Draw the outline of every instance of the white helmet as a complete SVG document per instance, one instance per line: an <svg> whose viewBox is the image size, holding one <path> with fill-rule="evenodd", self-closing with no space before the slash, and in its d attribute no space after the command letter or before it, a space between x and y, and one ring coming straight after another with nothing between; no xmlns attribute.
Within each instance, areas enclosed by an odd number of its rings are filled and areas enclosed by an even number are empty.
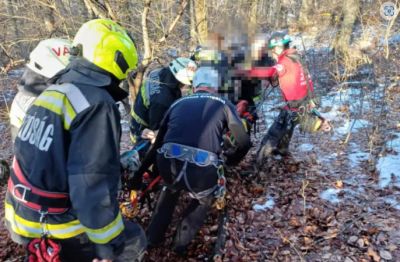
<svg viewBox="0 0 400 262"><path fill-rule="evenodd" d="M69 62L71 43L67 40L63 39L51 38L53 39L42 40L30 54L30 60L28 64L27 62L27 67L37 73L48 78L53 77L56 73L65 68Z"/></svg>
<svg viewBox="0 0 400 262"><path fill-rule="evenodd" d="M217 70L216 70L212 67L208 67L204 66L206 67L200 67L196 72L193 79L193 87L196 89L202 87L207 87L216 90L218 90L220 80L219 79L219 75Z"/></svg>
<svg viewBox="0 0 400 262"><path fill-rule="evenodd" d="M195 62L189 58L179 57L171 62L169 65L169 68L173 74L176 79L180 82L186 85L190 85L193 78L193 76L197 68L197 66Z"/></svg>

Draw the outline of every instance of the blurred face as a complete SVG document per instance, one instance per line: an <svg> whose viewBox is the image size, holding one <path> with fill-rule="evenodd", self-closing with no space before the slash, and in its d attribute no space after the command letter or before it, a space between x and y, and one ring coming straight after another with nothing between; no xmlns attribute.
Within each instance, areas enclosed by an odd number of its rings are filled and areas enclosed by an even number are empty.
<svg viewBox="0 0 400 262"><path fill-rule="evenodd" d="M281 55L284 50L283 46L277 46L271 49L272 57L276 60L278 59L279 55Z"/></svg>

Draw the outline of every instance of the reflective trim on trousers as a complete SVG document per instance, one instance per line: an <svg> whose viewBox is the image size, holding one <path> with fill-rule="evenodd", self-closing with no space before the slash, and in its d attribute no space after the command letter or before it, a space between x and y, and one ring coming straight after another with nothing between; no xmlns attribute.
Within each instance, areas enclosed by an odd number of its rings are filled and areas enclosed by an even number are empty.
<svg viewBox="0 0 400 262"><path fill-rule="evenodd" d="M76 236L85 232L85 230L78 220L74 220L66 223L58 224L51 224L45 223L43 224L44 228L39 222L30 221L22 217L15 213L14 207L10 204L6 202L5 205L5 217L6 221L10 224L11 228L15 233L24 237L31 238L40 238L45 228L46 232L50 238L62 239L71 238Z"/></svg>

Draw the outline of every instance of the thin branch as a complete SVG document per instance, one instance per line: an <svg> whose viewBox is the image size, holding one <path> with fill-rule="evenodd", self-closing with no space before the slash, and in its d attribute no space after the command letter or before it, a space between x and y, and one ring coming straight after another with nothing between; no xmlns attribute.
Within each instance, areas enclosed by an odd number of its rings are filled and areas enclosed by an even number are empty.
<svg viewBox="0 0 400 262"><path fill-rule="evenodd" d="M173 21L170 25L167 31L162 38L158 40L158 42L159 44L165 41L171 32L172 32L176 25L179 20L182 16L188 3L188 1L187 0L183 0L182 2L181 0L181 8L179 12Z"/></svg>
<svg viewBox="0 0 400 262"><path fill-rule="evenodd" d="M391 29L394 24L394 23L400 12L400 11L396 4L396 13L392 18L390 21L385 34L385 38L386 56L385 56L387 60L389 57L389 43L388 39L390 34ZM397 1L396 2L397 4Z"/></svg>
<svg viewBox="0 0 400 262"><path fill-rule="evenodd" d="M118 21L118 17L117 16L113 10L108 0L104 0L105 8L107 10L108 14L112 20L117 21Z"/></svg>

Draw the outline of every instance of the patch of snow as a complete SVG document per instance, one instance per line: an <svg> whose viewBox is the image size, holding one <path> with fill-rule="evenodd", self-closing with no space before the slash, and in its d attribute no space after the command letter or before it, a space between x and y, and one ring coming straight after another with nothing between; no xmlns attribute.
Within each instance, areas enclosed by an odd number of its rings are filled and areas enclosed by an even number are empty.
<svg viewBox="0 0 400 262"><path fill-rule="evenodd" d="M14 69L9 71L7 74L10 78L17 79L19 79L22 75L25 70L25 67L21 67L21 68Z"/></svg>
<svg viewBox="0 0 400 262"><path fill-rule="evenodd" d="M348 157L350 161L350 165L351 167L355 167L359 165L360 163L360 162L368 160L369 156L369 153L361 152L356 152L348 155Z"/></svg>
<svg viewBox="0 0 400 262"><path fill-rule="evenodd" d="M302 144L298 147L298 151L299 150L303 152L306 152L311 151L314 147L312 144L304 143Z"/></svg>
<svg viewBox="0 0 400 262"><path fill-rule="evenodd" d="M362 128L367 127L370 125L369 121L361 119L353 119L349 120L347 119L344 124L344 125L335 129L335 133L340 135L344 135L350 132L350 131L353 133L358 131L358 129Z"/></svg>
<svg viewBox="0 0 400 262"><path fill-rule="evenodd" d="M387 142L386 146L396 152L393 154L389 154L379 159L376 167L379 173L379 187L383 188L389 185L391 181L393 176L395 180L395 185L400 187L400 132L397 138Z"/></svg>
<svg viewBox="0 0 400 262"><path fill-rule="evenodd" d="M400 43L400 34L396 34L394 35L389 38L388 39L388 43L391 44L395 44ZM381 37L379 43L380 41L380 45L386 45L386 42L384 37Z"/></svg>
<svg viewBox="0 0 400 262"><path fill-rule="evenodd" d="M130 131L130 125L129 121L121 119L120 123L121 123L122 130L123 132L127 132Z"/></svg>
<svg viewBox="0 0 400 262"><path fill-rule="evenodd" d="M338 155L337 153L333 153L329 155L327 154L318 154L317 157L320 163L325 163L327 161L331 161L336 159Z"/></svg>
<svg viewBox="0 0 400 262"><path fill-rule="evenodd" d="M253 205L253 210L257 212L260 212L265 211L274 207L275 203L275 201L273 197L271 196L267 196L266 200L264 204L257 204Z"/></svg>
<svg viewBox="0 0 400 262"><path fill-rule="evenodd" d="M396 185L400 186L400 156L396 155L388 155L384 157L382 157L378 160L377 169L379 172L379 185L382 189L383 188L389 185L393 175L396 179Z"/></svg>
<svg viewBox="0 0 400 262"><path fill-rule="evenodd" d="M385 199L384 202L394 208L398 210L400 210L400 205L399 201L396 200L396 199L389 197Z"/></svg>
<svg viewBox="0 0 400 262"><path fill-rule="evenodd" d="M341 190L339 189L333 188L329 188L322 192L321 191L320 197L325 200L327 201L335 204L340 202L340 201L337 195Z"/></svg>

